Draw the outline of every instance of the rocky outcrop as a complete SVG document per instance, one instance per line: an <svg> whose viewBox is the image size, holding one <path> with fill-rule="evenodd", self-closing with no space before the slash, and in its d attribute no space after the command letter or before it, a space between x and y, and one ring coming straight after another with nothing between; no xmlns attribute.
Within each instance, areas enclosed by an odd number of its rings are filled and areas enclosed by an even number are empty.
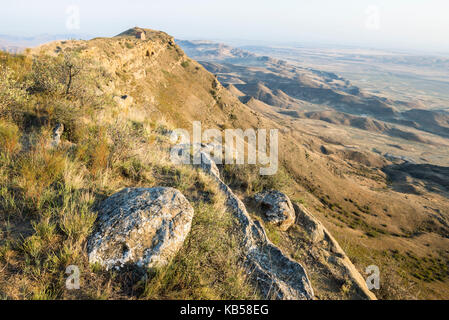
<svg viewBox="0 0 449 320"><path fill-rule="evenodd" d="M45 146L49 149L58 149L69 150L73 150L77 145L71 142L66 140L62 141L62 135L64 131L65 127L62 123L58 123L53 129L52 131L51 140L50 138Z"/></svg>
<svg viewBox="0 0 449 320"><path fill-rule="evenodd" d="M287 257L282 251L269 241L263 228L258 222L251 219L243 203L221 179L217 167L207 154L201 152L202 158L201 168L215 178L226 195L228 207L237 217L245 236L243 240L246 253L247 263L252 274L266 298L285 299L313 299L314 293L306 271L301 264ZM290 203L296 216L296 223L304 229L312 241L312 247L309 253L318 260L324 260L329 273L337 279L341 279L350 282L355 292L354 299L376 300L375 296L368 288L364 279L341 248L338 243L322 224L303 206ZM260 200L274 198L268 202L274 203L289 200L287 196L274 191L257 195ZM285 208L289 208L288 201Z"/></svg>
<svg viewBox="0 0 449 320"><path fill-rule="evenodd" d="M294 224L295 220L295 212L292 204L289 198L284 194L280 192L275 190L271 190L257 194L253 197L255 201L261 210L265 217L268 222L279 226L281 230L286 231L290 226Z"/></svg>
<svg viewBox="0 0 449 320"><path fill-rule="evenodd" d="M64 125L59 123L58 123L53 130L52 135L52 139L50 143L50 145L52 148L56 148L60 145L61 141L61 136L64 130Z"/></svg>
<svg viewBox="0 0 449 320"><path fill-rule="evenodd" d="M334 278L345 280L351 284L355 291L354 298L368 300L376 300L376 296L369 290L364 279L352 263L346 254L341 248L339 244L323 225L302 205L294 205L297 217L296 223L304 229L312 241L312 245L309 249L311 255L318 261L324 261L328 272L332 274Z"/></svg>
<svg viewBox="0 0 449 320"><path fill-rule="evenodd" d="M128 264L143 268L159 267L168 264L181 247L190 230L194 212L193 208L182 194L177 189L160 187L151 189L137 188L127 188L113 195L104 201L99 207L98 226L97 230L88 240L89 263L98 263L108 269L114 268L119 269Z"/></svg>
<svg viewBox="0 0 449 320"><path fill-rule="evenodd" d="M289 258L278 248L274 244L270 242L263 228L258 221L253 221L249 215L244 204L221 179L216 165L206 153L201 153L202 161L201 168L208 173L218 182L220 189L224 192L229 210L236 216L243 234L242 244L246 255L246 263L251 276L257 283L260 290L266 299L303 300L313 299L314 295L312 287L306 271L301 264Z"/></svg>

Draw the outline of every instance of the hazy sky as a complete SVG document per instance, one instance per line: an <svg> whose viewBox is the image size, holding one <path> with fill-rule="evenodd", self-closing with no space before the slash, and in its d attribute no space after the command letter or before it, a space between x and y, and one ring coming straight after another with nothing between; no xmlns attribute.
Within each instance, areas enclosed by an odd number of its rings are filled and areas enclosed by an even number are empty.
<svg viewBox="0 0 449 320"><path fill-rule="evenodd" d="M2 3L0 10L0 34L21 35L34 35L42 33L59 34L75 33L96 36L112 36L134 26L163 30L176 37L186 39L232 39L285 42L303 42L301 41L362 45L374 47L408 48L430 51L449 51L449 0L238 0L149 0L145 1L141 0L42 0L38 1L24 0L9 0Z"/></svg>

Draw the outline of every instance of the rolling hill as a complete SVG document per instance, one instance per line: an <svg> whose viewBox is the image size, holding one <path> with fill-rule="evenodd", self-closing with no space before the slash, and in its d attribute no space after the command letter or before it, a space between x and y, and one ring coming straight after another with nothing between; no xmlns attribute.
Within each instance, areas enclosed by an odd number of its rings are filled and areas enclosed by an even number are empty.
<svg viewBox="0 0 449 320"><path fill-rule="evenodd" d="M268 296L253 293L258 289L248 278L248 271L240 266L242 229L236 218L241 217L267 237L259 252L274 253L293 268L284 270L274 263L277 282L283 284L291 280L285 272L301 265L307 272L316 299L372 299L372 293L366 292L363 278L367 266L376 265L381 269L382 287L374 294L381 299L447 298L449 245L447 170L435 164L415 165L373 150L373 143L380 146L397 143L411 154L430 152L441 156L445 141L442 137L423 132L422 147L415 145L418 134L404 136L405 125L392 124L393 119L418 118L414 113L404 114L388 99L368 94L333 73L293 66L285 62L206 42L180 42L187 54L182 50L173 37L163 32L135 27L111 38L102 37L86 40L57 41L37 47L23 55L2 54L1 62L11 82L1 88L22 98L2 107L1 135L21 138L1 150L9 156L2 157L0 206L1 220L0 293L5 298L109 298L132 299L254 299ZM96 208L104 200L123 188L171 187L180 190L195 210L191 234L171 264L148 274L144 281L132 272L112 273L88 262L85 243L96 226ZM203 129L260 128L279 130L279 170L275 176L259 176L258 166L218 164L219 182L190 166L176 166L170 162L170 135L177 127L191 132L194 121L201 121ZM282 230L268 223L253 202L256 194L273 189L281 191L290 198L298 216L291 229ZM82 266L84 287L78 294L65 290L61 274L70 263ZM45 147L53 128L65 127L60 149L52 150ZM425 126L446 127L445 119L410 120ZM65 74L74 70L81 74L68 82ZM228 202L237 203L237 216L229 210ZM194 61L199 56L211 61ZM428 145L429 138L438 145Z"/></svg>

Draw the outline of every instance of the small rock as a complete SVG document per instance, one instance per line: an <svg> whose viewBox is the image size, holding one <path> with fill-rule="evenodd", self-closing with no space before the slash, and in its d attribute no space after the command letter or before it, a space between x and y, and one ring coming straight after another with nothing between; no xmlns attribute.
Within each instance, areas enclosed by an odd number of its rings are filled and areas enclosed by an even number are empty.
<svg viewBox="0 0 449 320"><path fill-rule="evenodd" d="M116 96L113 98L114 100L120 108L124 109L128 108L133 104L134 100L131 96L124 94L125 95L117 96Z"/></svg>
<svg viewBox="0 0 449 320"><path fill-rule="evenodd" d="M255 195L254 199L259 206L263 212L268 222L278 225L282 229L280 230L286 231L290 226L294 224L295 220L295 212L292 204L289 198L284 194L278 191L273 190L271 191L263 192Z"/></svg>
<svg viewBox="0 0 449 320"><path fill-rule="evenodd" d="M310 248L310 254L317 260L322 260L322 267L330 272L334 278L344 282L350 282L351 288L347 294L353 299L376 300L376 296L369 290L364 279L335 239L321 223L302 205L295 204L294 207L297 217L297 225L301 227L310 237L313 244Z"/></svg>
<svg viewBox="0 0 449 320"><path fill-rule="evenodd" d="M144 188L127 188L111 196L100 205L97 232L90 237L88 241L89 263L99 263L108 270L114 268L119 269L128 264L142 268L160 267L168 264L182 246L190 230L194 212L193 208L184 196L177 189L159 187L150 189Z"/></svg>
<svg viewBox="0 0 449 320"><path fill-rule="evenodd" d="M297 224L304 228L309 235L310 235L311 239L314 244L320 243L322 241L326 238L325 234L325 230L322 224L316 220L313 216L303 205L299 205L295 204L294 207L297 217Z"/></svg>
<svg viewBox="0 0 449 320"><path fill-rule="evenodd" d="M51 147L56 148L60 145L61 141L61 136L64 130L64 125L59 123L58 123L53 130L51 145Z"/></svg>
<svg viewBox="0 0 449 320"><path fill-rule="evenodd" d="M326 146L323 145L320 147L320 151L325 155L331 155L335 153L333 150Z"/></svg>

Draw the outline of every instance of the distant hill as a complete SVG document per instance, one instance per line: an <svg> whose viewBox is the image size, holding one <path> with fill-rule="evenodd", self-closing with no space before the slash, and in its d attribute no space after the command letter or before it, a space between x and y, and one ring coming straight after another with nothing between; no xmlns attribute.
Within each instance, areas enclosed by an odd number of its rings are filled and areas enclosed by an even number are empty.
<svg viewBox="0 0 449 320"><path fill-rule="evenodd" d="M87 35L73 34L58 34L54 35L50 34L43 34L35 36L15 36L0 34L0 50L12 53L17 53L21 52L25 49L34 47L50 42L58 40L84 39L91 38Z"/></svg>
<svg viewBox="0 0 449 320"><path fill-rule="evenodd" d="M207 70L217 75L224 84L231 84L241 92L274 107L291 109L297 111L312 111L311 109L331 108L336 111L332 117L342 113L362 118L355 126L363 128L373 129L372 123L362 123L364 117L368 115L379 122L388 122L410 127L445 137L449 137L448 117L447 113L425 110L425 104L421 101L398 101L376 94L369 94L346 79L334 73L290 64L286 61L259 55L223 44L206 41L179 41L180 45L191 56L200 61ZM395 136L421 142L426 141L415 135L400 133L404 130L391 129L386 131ZM298 115L294 112L289 113L293 115Z"/></svg>
<svg viewBox="0 0 449 320"><path fill-rule="evenodd" d="M110 38L100 37L89 40L59 40L41 45L20 55L1 53L2 77L1 95L10 99L0 102L0 168L0 291L4 299L242 299L259 298L257 283L271 288L274 282L288 289L301 284L300 274L290 267L301 264L308 273L316 299L358 299L367 297L363 290L366 267L374 263L382 269L381 288L374 293L381 299L447 298L449 283L448 261L449 217L448 172L444 165L436 166L431 161L447 162L448 140L417 129L423 122L444 127L447 120L436 115L406 114L408 108L380 95L371 95L335 73L304 67L206 42L184 43L193 55L186 54L171 35L163 32L135 27ZM191 204L194 214L189 237L168 266L134 277L132 268L121 274L89 263L86 239L98 230L97 205L124 188L176 188ZM172 135L177 127L191 132L194 121L200 121L203 129L215 129L222 134L227 129L268 129L278 133L277 150L269 153L278 161L279 169L273 176L260 176L260 165L208 164L214 176L207 175L203 166L175 165L170 159L173 149ZM262 211L274 206L254 204L257 193L278 190L287 196L297 218L287 231L269 223ZM66 290L62 280L67 264L80 266L83 284L78 292ZM136 253L122 241L110 241L118 245L110 250L130 259ZM409 121L410 135L395 121ZM162 243L146 237L143 242L162 247ZM249 271L242 259L253 256ZM195 56L209 57L211 61L195 61ZM73 80L66 82L68 69ZM414 141L423 135L423 142ZM431 138L435 144L424 141Z"/></svg>
<svg viewBox="0 0 449 320"><path fill-rule="evenodd" d="M270 61L271 63L278 60L264 56L259 56L250 52L224 44L210 41L198 40L194 41L180 40L176 39L177 42L189 56L197 60L211 61L232 62L236 63L240 61L245 61L245 63L252 61L253 63Z"/></svg>

